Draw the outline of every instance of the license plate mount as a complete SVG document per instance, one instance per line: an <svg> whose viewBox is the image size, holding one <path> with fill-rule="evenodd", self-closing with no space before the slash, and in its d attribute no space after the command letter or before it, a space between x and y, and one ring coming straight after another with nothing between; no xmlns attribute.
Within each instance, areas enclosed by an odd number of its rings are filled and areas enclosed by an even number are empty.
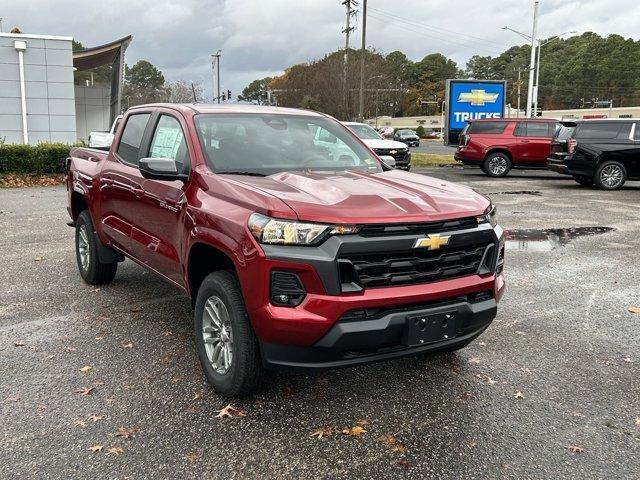
<svg viewBox="0 0 640 480"><path fill-rule="evenodd" d="M406 317L405 336L405 344L409 346L420 346L428 344L450 340L456 337L459 323L458 312L454 310L438 313L411 315Z"/></svg>

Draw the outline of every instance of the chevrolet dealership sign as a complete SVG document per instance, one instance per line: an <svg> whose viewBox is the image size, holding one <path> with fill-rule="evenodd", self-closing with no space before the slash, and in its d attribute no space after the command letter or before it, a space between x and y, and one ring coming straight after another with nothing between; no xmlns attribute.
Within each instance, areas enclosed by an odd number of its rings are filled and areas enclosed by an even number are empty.
<svg viewBox="0 0 640 480"><path fill-rule="evenodd" d="M469 120L487 118L500 118L504 115L506 81L484 80L447 80L445 134L445 143L457 143L458 135Z"/></svg>

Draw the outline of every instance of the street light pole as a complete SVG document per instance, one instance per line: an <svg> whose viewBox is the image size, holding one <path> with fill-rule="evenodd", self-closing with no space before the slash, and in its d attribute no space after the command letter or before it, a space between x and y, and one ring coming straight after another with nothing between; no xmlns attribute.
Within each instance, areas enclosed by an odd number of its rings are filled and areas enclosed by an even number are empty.
<svg viewBox="0 0 640 480"><path fill-rule="evenodd" d="M537 23L539 0L534 0L534 4L533 23L531 39L531 50L530 63L529 78L527 96L526 114L527 118L531 118L534 86L535 63L536 59L537 27Z"/></svg>
<svg viewBox="0 0 640 480"><path fill-rule="evenodd" d="M539 84L540 66L540 62L541 48L542 46L567 34L574 34L578 31L567 31L569 32L564 32L549 38L544 41L538 40L537 54L536 69L535 90L534 99L534 115L537 115L538 107Z"/></svg>
<svg viewBox="0 0 640 480"><path fill-rule="evenodd" d="M212 61L212 68L214 59L215 59L215 76L217 87L216 86L217 91L217 95L216 99L218 104L220 103L220 97L221 99L220 90L220 64L221 50L218 50L216 53L211 55Z"/></svg>
<svg viewBox="0 0 640 480"><path fill-rule="evenodd" d="M359 119L361 122L364 118L364 73L365 61L366 39L366 28L367 6L367 0L363 0L362 9L362 36L361 51L360 74L359 104Z"/></svg>

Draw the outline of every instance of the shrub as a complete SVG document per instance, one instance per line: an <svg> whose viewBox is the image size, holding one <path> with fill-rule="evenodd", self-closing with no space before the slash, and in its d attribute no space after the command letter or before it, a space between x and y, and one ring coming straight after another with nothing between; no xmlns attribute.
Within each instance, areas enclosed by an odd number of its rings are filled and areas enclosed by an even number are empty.
<svg viewBox="0 0 640 480"><path fill-rule="evenodd" d="M416 133L420 138L424 138L426 135L426 133L424 127L421 125L419 125L416 129Z"/></svg>
<svg viewBox="0 0 640 480"><path fill-rule="evenodd" d="M10 144L0 143L0 174L14 173L41 174L64 173L66 159L69 155L71 146L63 143L41 143L37 145Z"/></svg>

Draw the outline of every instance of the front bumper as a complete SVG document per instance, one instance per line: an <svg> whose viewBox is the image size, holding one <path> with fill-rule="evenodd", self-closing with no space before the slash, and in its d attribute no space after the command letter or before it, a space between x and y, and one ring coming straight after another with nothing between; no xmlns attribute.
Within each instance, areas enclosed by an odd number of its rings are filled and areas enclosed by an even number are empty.
<svg viewBox="0 0 640 480"><path fill-rule="evenodd" d="M371 319L358 319L342 318L317 342L311 346L297 346L267 343L261 343L261 352L264 366L269 369L302 370L310 371L352 366L447 349L466 345L482 333L490 324L496 315L497 305L495 298L484 296L478 301L478 295L468 295L445 301L422 306L392 309ZM457 325L455 337L416 346L407 344L406 338L407 318L417 316L427 317L444 314L456 316Z"/></svg>

